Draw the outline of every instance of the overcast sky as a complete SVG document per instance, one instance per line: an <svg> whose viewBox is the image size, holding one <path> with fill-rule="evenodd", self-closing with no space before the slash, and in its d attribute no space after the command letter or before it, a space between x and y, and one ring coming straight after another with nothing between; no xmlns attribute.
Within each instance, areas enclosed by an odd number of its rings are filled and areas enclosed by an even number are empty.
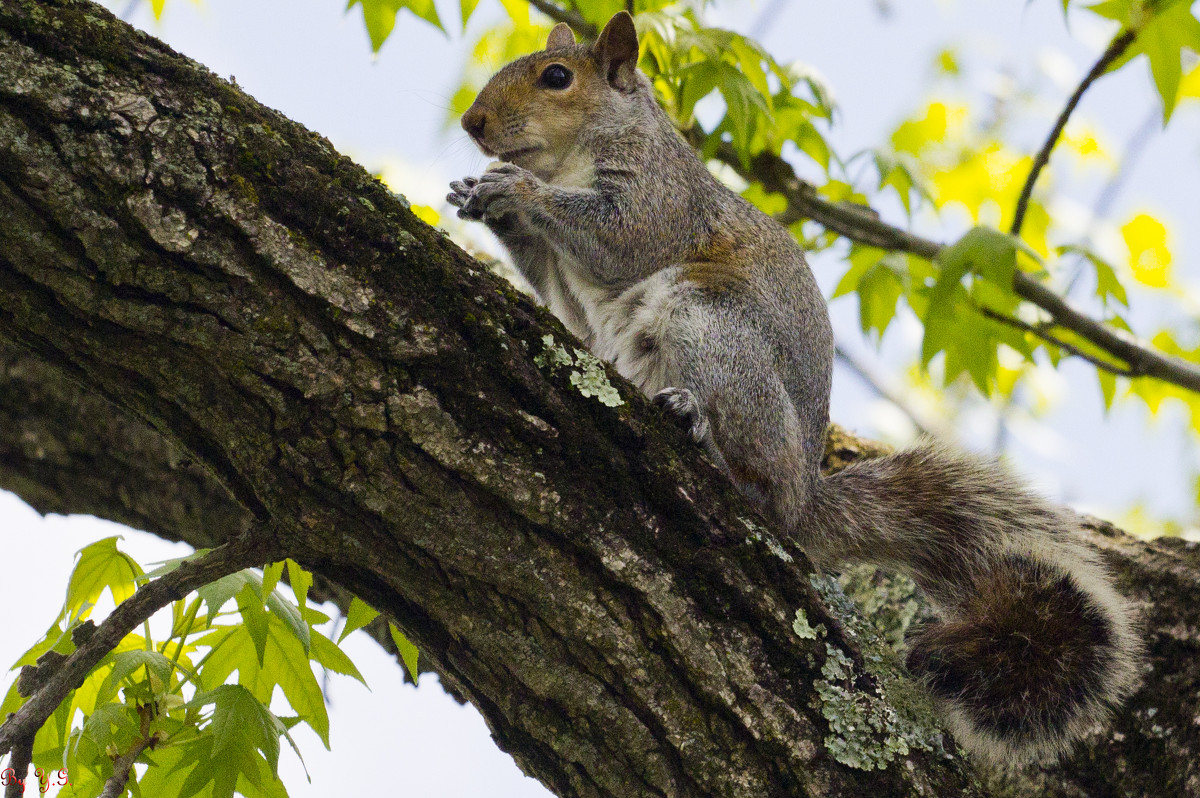
<svg viewBox="0 0 1200 798"><path fill-rule="evenodd" d="M169 0L163 21L152 20L146 2L135 6L130 20L239 86L261 101L328 137L334 145L372 170L384 169L392 185L416 202L440 206L448 180L481 171L486 162L458 130L444 128L445 110L465 59L464 42L404 16L380 54L373 58L358 12L345 13L343 0ZM833 87L842 110L830 141L843 156L876 143L923 100L934 53L948 44L958 44L978 102L1005 80L1040 81L1056 103L1065 97L1105 44L1106 30L1085 15L1073 15L1071 31L1063 24L1059 0L998 3L844 0L717 2L709 21L748 32L765 8L776 11L761 41L782 61L799 59L815 65ZM345 644L372 688L338 677L330 681L332 754L309 732L297 734L313 783L286 748L280 766L292 796L398 794L455 798L524 798L549 794L496 749L478 713L451 701L428 675L417 690L401 683L396 665L362 634ZM1139 407L1118 408L1105 421L1091 368L1072 363L1051 381L1058 409L1040 425L1014 425L1010 454L1018 467L1049 495L1101 514L1112 514L1143 500L1162 513L1191 514L1195 453L1181 430L1181 415L1171 413L1148 432ZM9 564L0 587L0 606L27 610L9 614L0 638L0 664L12 663L51 623L62 601L73 552L100 537L123 534L123 548L144 563L180 554L184 549L135 531L89 518L41 518L14 496L0 492L0 538ZM1193 104L1180 110L1168 131L1150 144L1114 208L1114 219L1141 208L1166 219L1173 233L1176 266L1195 280L1200 244L1200 115ZM1135 65L1095 87L1077 113L1102 129L1105 141L1116 154L1154 106L1145 65ZM897 434L896 417L851 375L838 371L833 398L833 419L863 433ZM856 309L852 299L835 302L833 317L840 338L880 364L911 348L920 331L902 321L881 357L858 343ZM960 420L959 435L967 445L987 450L996 435L994 414L982 409ZM828 294L845 266L828 255L814 260L814 271ZM1036 150L1057 108L1047 105L1044 118L1031 120L1025 145ZM1135 328L1152 328L1155 308L1150 304L1131 314ZM474 31L496 16L496 0L483 0ZM458 20L457 2L438 1L445 21ZM1093 185L1080 181L1077 202L1088 204ZM924 232L947 237L962 230L933 228ZM122 0L107 5L120 13L130 6Z"/></svg>

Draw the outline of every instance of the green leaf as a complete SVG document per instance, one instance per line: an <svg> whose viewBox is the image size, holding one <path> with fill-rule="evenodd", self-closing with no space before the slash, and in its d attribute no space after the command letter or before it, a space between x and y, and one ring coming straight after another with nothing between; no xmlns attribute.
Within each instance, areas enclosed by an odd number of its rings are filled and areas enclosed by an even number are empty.
<svg viewBox="0 0 1200 798"><path fill-rule="evenodd" d="M311 652L313 659L328 670L355 678L367 687L365 680L350 658L334 643L322 635L314 635Z"/></svg>
<svg viewBox="0 0 1200 798"><path fill-rule="evenodd" d="M1058 254L1077 254L1088 260L1094 267L1097 281L1096 296L1107 306L1109 296L1124 306L1128 308L1128 299L1126 290L1120 282L1112 265L1092 251L1082 247L1071 245L1058 247Z"/></svg>
<svg viewBox="0 0 1200 798"><path fill-rule="evenodd" d="M90 608L84 608L85 604L95 605L104 590L108 589L115 603L119 603L135 593L138 579L143 576L143 571L134 560L117 549L116 542L119 538L114 536L90 544L79 551L79 560L71 575L67 590L66 607L69 612L78 613L79 618L86 618L90 613Z"/></svg>
<svg viewBox="0 0 1200 798"><path fill-rule="evenodd" d="M120 686L120 682L140 668L145 667L156 675L164 689L169 688L173 666L171 660L158 652L141 649L135 649L116 654L112 659L112 669L99 689L95 703L102 704L111 701Z"/></svg>
<svg viewBox="0 0 1200 798"><path fill-rule="evenodd" d="M265 645L265 655L260 663L254 642L245 626L220 627L197 641L197 645L206 645L212 647L200 677L205 688L211 689L225 682L234 671L238 671L238 684L245 686L262 702L268 703L276 686L282 690L291 707L318 735L328 749L328 717L320 687L309 664L309 658L298 639L275 614L266 615L268 624Z"/></svg>
<svg viewBox="0 0 1200 798"><path fill-rule="evenodd" d="M1111 372L1097 368L1096 372L1106 411L1111 409L1115 397L1116 389L1116 375Z"/></svg>
<svg viewBox="0 0 1200 798"><path fill-rule="evenodd" d="M469 20L478 4L479 0L460 0L460 5L462 29L465 32Z"/></svg>
<svg viewBox="0 0 1200 798"><path fill-rule="evenodd" d="M182 564L189 561L201 558L210 552L210 548L198 549L183 557L169 559L156 563L157 567L144 575L148 579L158 578L171 572L177 568Z"/></svg>
<svg viewBox="0 0 1200 798"><path fill-rule="evenodd" d="M895 315L898 302L903 292L904 283L901 275L904 263L904 257L898 253L890 253L868 269L858 284L860 315L860 324L864 334L874 329L881 338Z"/></svg>
<svg viewBox="0 0 1200 798"><path fill-rule="evenodd" d="M878 248L853 244L848 260L851 266L840 280L833 293L831 299L835 299L856 291L861 280L867 271L886 255L888 251Z"/></svg>
<svg viewBox="0 0 1200 798"><path fill-rule="evenodd" d="M251 584L245 584L238 595L238 609L241 614L244 626L254 644L259 665L263 664L264 660L269 620L260 596L255 592Z"/></svg>
<svg viewBox="0 0 1200 798"><path fill-rule="evenodd" d="M356 5L361 5L364 21L372 46L373 51L378 52L393 30L397 13L401 10L406 10L429 23L444 33L445 29L441 22L433 0L350 0L347 6L347 12Z"/></svg>
<svg viewBox="0 0 1200 798"><path fill-rule="evenodd" d="M267 596L267 605L275 616L279 618L302 645L306 654L309 650L311 639L311 629L300 610L277 592L273 592Z"/></svg>
<svg viewBox="0 0 1200 798"><path fill-rule="evenodd" d="M307 605L307 594L313 583L312 574L303 568L291 558L286 560L289 580L298 606L303 610Z"/></svg>
<svg viewBox="0 0 1200 798"><path fill-rule="evenodd" d="M287 734L286 729L271 712L246 689L239 685L224 685L209 693L203 694L190 705L213 703L215 705L211 722L213 738L211 754L215 759L224 753L253 747L261 752L271 767L272 773L277 773L280 734Z"/></svg>
<svg viewBox="0 0 1200 798"><path fill-rule="evenodd" d="M358 597L354 597L347 613L345 625L340 633L337 643L341 642L351 633L367 625L380 614Z"/></svg>
<svg viewBox="0 0 1200 798"><path fill-rule="evenodd" d="M389 623L389 631L408 672L414 683L418 683L419 674L418 669L418 650L393 623Z"/></svg>
<svg viewBox="0 0 1200 798"><path fill-rule="evenodd" d="M147 785L156 787L158 792L178 794L182 798L199 793L212 784L211 795L231 795L236 791L245 796L286 796L278 780L279 737L285 737L299 757L299 752L284 723L250 691L239 685L221 685L213 690L199 694L185 706L192 709L213 705L210 721L200 735L166 752L166 761L150 771L160 771L168 766L172 775L187 773L182 785L168 792L165 785L146 779Z"/></svg>
<svg viewBox="0 0 1200 798"><path fill-rule="evenodd" d="M138 731L139 718L135 709L124 704L116 703L108 703L97 707L93 713L86 718L80 733L73 742L73 746L78 747L84 737L91 741L96 752L102 752L111 743L116 744L119 749L130 742Z"/></svg>
<svg viewBox="0 0 1200 798"><path fill-rule="evenodd" d="M208 607L206 625L211 625L213 620L227 602L240 593L247 583L261 595L261 578L250 569L243 570L226 576L198 588L196 592Z"/></svg>
<svg viewBox="0 0 1200 798"><path fill-rule="evenodd" d="M275 563L269 564L263 568L262 585L261 593L268 594L274 590L280 579L285 563L281 561Z"/></svg>
<svg viewBox="0 0 1200 798"><path fill-rule="evenodd" d="M942 274L939 278L939 285L959 282L966 273L974 273L1001 287L1011 288L1016 268L1017 241L1011 236L993 229L980 226L971 229L958 241L942 250L937 259L942 269Z"/></svg>
<svg viewBox="0 0 1200 798"><path fill-rule="evenodd" d="M1091 11L1101 16L1121 22L1125 27L1138 30L1137 37L1124 54L1109 67L1110 72L1119 69L1138 55L1146 55L1154 81L1163 105L1163 125L1169 121L1177 101L1182 73L1181 62L1184 47L1200 54L1200 22L1191 12L1192 0L1169 0L1156 4L1126 0L1110 0L1088 7Z"/></svg>

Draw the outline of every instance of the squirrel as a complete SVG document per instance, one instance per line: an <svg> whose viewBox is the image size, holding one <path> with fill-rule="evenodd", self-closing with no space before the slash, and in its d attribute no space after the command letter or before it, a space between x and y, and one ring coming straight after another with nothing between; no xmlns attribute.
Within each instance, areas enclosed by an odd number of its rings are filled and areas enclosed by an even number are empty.
<svg viewBox="0 0 1200 798"><path fill-rule="evenodd" d="M1116 591L1098 556L1073 534L1080 520L1029 491L996 463L928 443L885 457L860 461L827 478L819 472L828 417L834 347L827 307L798 244L784 228L717 180L659 107L650 80L638 70L639 44L632 17L622 11L613 16L593 44L578 43L566 23L553 27L543 51L517 59L493 76L463 116L460 124L484 153L500 160L480 176L452 182L447 199L463 218L481 221L496 234L540 299L570 331L679 421L756 508L793 538L820 568L866 561L911 576L938 617L909 634L907 668L926 684L948 728L969 753L995 764L1057 759L1135 689L1141 649L1130 606Z"/></svg>

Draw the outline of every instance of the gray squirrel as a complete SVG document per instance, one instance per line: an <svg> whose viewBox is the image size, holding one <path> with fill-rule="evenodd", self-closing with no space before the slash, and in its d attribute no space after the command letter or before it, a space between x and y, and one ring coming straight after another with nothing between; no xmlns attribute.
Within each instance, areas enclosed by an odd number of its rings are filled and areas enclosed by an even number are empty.
<svg viewBox="0 0 1200 798"><path fill-rule="evenodd" d="M928 686L949 728L969 753L994 763L1054 759L1101 722L1136 686L1141 650L1128 603L1116 592L1096 555L1072 534L1078 519L1038 497L996 464L929 443L879 459L863 460L828 478L819 474L831 386L833 342L827 307L801 250L786 230L714 178L658 105L650 81L637 69L639 46L632 18L623 11L612 18L593 45L577 43L569 27L560 23L549 35L545 50L516 60L494 75L462 118L462 125L483 152L502 161L478 177L452 182L448 200L463 218L481 220L496 234L538 296L573 334L676 418L758 509L788 534L822 567L867 561L912 576L939 617L909 635L907 667Z"/></svg>

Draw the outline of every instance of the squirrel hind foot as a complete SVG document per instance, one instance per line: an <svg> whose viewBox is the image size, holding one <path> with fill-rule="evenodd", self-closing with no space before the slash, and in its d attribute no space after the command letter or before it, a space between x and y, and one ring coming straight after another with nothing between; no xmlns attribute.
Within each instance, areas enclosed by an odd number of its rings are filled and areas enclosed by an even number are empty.
<svg viewBox="0 0 1200 798"><path fill-rule="evenodd" d="M959 742L973 754L993 763L1055 759L1110 713L1111 707L1130 691L1134 678L1129 649L1136 646L1126 620L1058 567L1021 555L1007 555L974 580L972 595L952 618L927 624L909 636L908 668L928 685Z"/></svg>
<svg viewBox="0 0 1200 798"><path fill-rule="evenodd" d="M690 389L677 387L668 387L653 395L652 402L660 408L698 444L706 444L711 434L709 422L697 396Z"/></svg>

